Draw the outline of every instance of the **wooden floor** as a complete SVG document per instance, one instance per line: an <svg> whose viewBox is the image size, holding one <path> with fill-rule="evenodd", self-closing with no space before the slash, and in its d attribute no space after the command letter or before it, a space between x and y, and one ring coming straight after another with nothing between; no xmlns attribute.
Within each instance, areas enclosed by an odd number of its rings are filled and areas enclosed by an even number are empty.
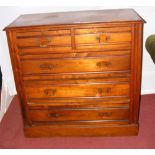
<svg viewBox="0 0 155 155"><path fill-rule="evenodd" d="M79 138L71 137L64 137L60 138L56 137L50 138L25 138L23 132L23 127L20 109L19 108L19 104L17 98L14 98L14 99L7 113L2 121L0 125L0 148L47 148L60 149L64 148L72 149L76 148L79 149L79 148L83 149L85 148L89 149L110 148L108 149L115 148L155 148L155 94L151 94L153 95L146 95L142 96L141 102L140 119L140 129L139 134L138 136L124 137L92 137L94 138L86 137L77 137Z"/></svg>

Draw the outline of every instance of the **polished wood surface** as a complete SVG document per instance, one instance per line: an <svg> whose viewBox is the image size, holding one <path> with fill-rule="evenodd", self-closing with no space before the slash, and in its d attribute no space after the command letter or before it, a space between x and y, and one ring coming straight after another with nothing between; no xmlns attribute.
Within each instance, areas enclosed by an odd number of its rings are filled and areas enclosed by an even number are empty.
<svg viewBox="0 0 155 155"><path fill-rule="evenodd" d="M106 136L134 136L138 135L138 130L139 128L137 124L125 125L118 125L112 124L114 125L85 125L87 126L80 125L74 126L76 125L64 125L60 127L60 125L46 125L46 128L44 125L32 126L33 127L26 126L24 130L25 130L25 136L30 137L51 137L55 136L60 137L73 136L73 135L85 137L89 137Z"/></svg>
<svg viewBox="0 0 155 155"><path fill-rule="evenodd" d="M65 97L94 97L113 96L129 96L130 92L130 84L128 83L119 83L105 84L101 83L83 84L69 84L59 85L61 84L54 85L54 83L51 87L47 82L47 85L33 85L31 82L29 85L25 86L25 91L27 95L27 98L46 98Z"/></svg>
<svg viewBox="0 0 155 155"><path fill-rule="evenodd" d="M141 66L142 34L144 20L132 9L122 9L120 10L110 10L84 11L60 13L53 13L21 16L9 26L5 28L7 35L16 86L19 98L21 102L21 108L23 113L24 127L25 135L29 137L52 136L103 136L138 135L138 121L140 105Z"/></svg>
<svg viewBox="0 0 155 155"><path fill-rule="evenodd" d="M124 56L111 56L109 57L107 56L103 58L94 58L76 59L53 59L51 62L51 59L37 60L26 60L21 62L21 66L23 74L31 74L54 73L69 73L88 72L96 72L111 71L130 70L130 55L126 55ZM123 66L122 64L123 62Z"/></svg>
<svg viewBox="0 0 155 155"><path fill-rule="evenodd" d="M18 27L35 26L46 25L50 25L69 24L76 24L89 23L93 23L116 22L142 22L143 19L132 9L119 9L113 10L98 10L80 11L64 12L37 14L23 15L21 16L7 27L7 28Z"/></svg>
<svg viewBox="0 0 155 155"><path fill-rule="evenodd" d="M41 122L42 121L77 121L86 121L103 120L123 120L128 120L129 118L129 109L125 108L115 108L111 109L91 109L73 110L67 110L63 109L53 110L30 110L29 115L30 115L30 119L34 122L37 121Z"/></svg>

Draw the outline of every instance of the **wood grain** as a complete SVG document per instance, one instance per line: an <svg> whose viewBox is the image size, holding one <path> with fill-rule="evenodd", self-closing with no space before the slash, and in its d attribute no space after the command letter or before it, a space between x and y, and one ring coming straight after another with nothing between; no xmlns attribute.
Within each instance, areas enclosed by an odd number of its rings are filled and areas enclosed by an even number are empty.
<svg viewBox="0 0 155 155"><path fill-rule="evenodd" d="M29 137L71 136L111 136L134 135L138 135L138 125L140 105L141 66L142 44L142 31L144 21L133 9L120 9L118 10L106 10L84 11L53 13L30 15L25 15L21 16L11 24L5 28L7 34L8 42L15 80L17 90L20 101L23 114L24 127L25 135Z"/></svg>
<svg viewBox="0 0 155 155"><path fill-rule="evenodd" d="M31 26L42 26L51 25L70 24L74 24L93 23L101 23L105 22L106 23L111 22L109 23L116 22L141 22L141 24L144 20L132 9L118 9L114 10L96 10L80 11L64 12L37 14L23 15L21 16L8 26L7 25L7 29L10 28L15 28Z"/></svg>
<svg viewBox="0 0 155 155"><path fill-rule="evenodd" d="M53 73L69 73L88 72L96 72L111 71L130 70L130 55L127 55L123 56L109 56L101 58L92 58L74 59L55 59L49 60L51 59L41 60L43 59L37 60L27 60L21 61L21 65L22 71L24 75L30 74ZM122 64L123 62L123 66Z"/></svg>
<svg viewBox="0 0 155 155"><path fill-rule="evenodd" d="M129 84L130 83L116 83L104 84L100 83L84 84L69 84L59 85L61 84L55 85L42 85L38 83L38 85L31 83L30 83L25 86L25 90L27 95L27 98L50 98L63 97L67 98L68 97L95 97L114 96L129 96L130 89Z"/></svg>
<svg viewBox="0 0 155 155"><path fill-rule="evenodd" d="M86 120L84 121L92 120L90 121L99 120L128 120L129 118L129 109L124 108L120 109L113 108L113 109L97 109L91 110L86 109L78 110L74 109L68 110L63 109L53 110L30 110L29 112L30 118L33 122L40 121L38 122L45 121L69 121Z"/></svg>

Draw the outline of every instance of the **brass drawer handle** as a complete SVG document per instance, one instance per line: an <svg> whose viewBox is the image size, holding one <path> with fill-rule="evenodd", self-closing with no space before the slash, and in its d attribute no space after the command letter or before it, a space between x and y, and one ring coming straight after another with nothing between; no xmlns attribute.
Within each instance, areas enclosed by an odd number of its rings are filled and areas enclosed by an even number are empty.
<svg viewBox="0 0 155 155"><path fill-rule="evenodd" d="M43 48L47 47L48 45L51 41L51 39L49 38L38 38L36 39L37 45L38 43L40 47Z"/></svg>
<svg viewBox="0 0 155 155"><path fill-rule="evenodd" d="M55 95L57 90L55 89L46 89L45 88L44 93L46 96L51 96Z"/></svg>
<svg viewBox="0 0 155 155"><path fill-rule="evenodd" d="M111 88L106 88L106 93L110 93L111 92Z"/></svg>
<svg viewBox="0 0 155 155"><path fill-rule="evenodd" d="M108 117L112 116L112 112L101 112L97 114L101 117Z"/></svg>
<svg viewBox="0 0 155 155"><path fill-rule="evenodd" d="M98 68L110 67L112 64L111 62L103 61L99 61L101 62L97 62L96 65Z"/></svg>
<svg viewBox="0 0 155 155"><path fill-rule="evenodd" d="M103 90L102 88L98 88L97 91L96 97L97 95L97 97L101 97L102 96L104 91ZM107 94L111 92L111 88L106 88L105 91L106 95Z"/></svg>
<svg viewBox="0 0 155 155"><path fill-rule="evenodd" d="M51 64L41 64L40 67L40 69L46 69L51 70L55 67Z"/></svg>
<svg viewBox="0 0 155 155"><path fill-rule="evenodd" d="M111 38L111 36L110 36L106 34L107 35L104 35L96 36L96 40L100 43L101 42L109 41Z"/></svg>
<svg viewBox="0 0 155 155"><path fill-rule="evenodd" d="M48 117L52 118L50 117L57 118L61 116L61 115L57 113L50 113L49 112Z"/></svg>
<svg viewBox="0 0 155 155"><path fill-rule="evenodd" d="M104 93L103 92L102 88L98 88L98 93L100 94Z"/></svg>

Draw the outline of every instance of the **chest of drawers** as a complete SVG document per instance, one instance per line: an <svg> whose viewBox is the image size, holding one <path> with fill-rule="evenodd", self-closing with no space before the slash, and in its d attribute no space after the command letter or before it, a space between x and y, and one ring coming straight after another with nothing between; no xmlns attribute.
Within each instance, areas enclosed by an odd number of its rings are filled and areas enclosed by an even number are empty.
<svg viewBox="0 0 155 155"><path fill-rule="evenodd" d="M5 28L7 35L16 86L22 110L24 123L24 132L27 137L58 136L110 136L133 135L137 135L139 126L138 122L140 101L141 61L142 39L142 32L144 20L132 9L124 9L120 10L111 10L83 11L54 13L27 15L22 15L11 24Z"/></svg>

